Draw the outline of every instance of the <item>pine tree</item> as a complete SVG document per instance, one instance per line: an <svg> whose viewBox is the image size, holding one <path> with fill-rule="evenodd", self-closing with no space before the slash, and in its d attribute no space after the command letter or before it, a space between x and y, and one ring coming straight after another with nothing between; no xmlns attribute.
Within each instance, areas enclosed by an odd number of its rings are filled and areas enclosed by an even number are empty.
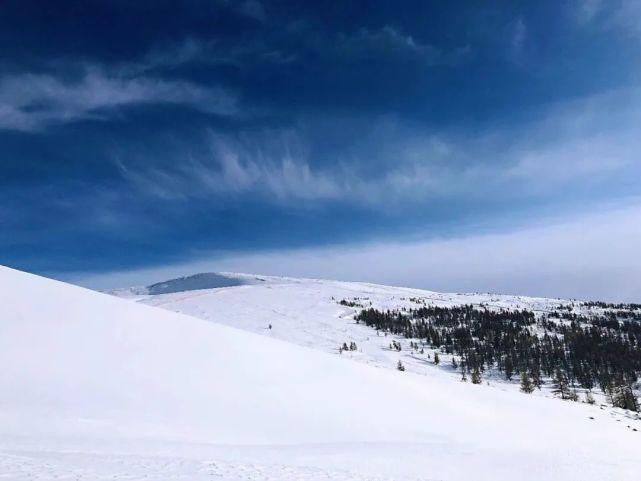
<svg viewBox="0 0 641 481"><path fill-rule="evenodd" d="M512 358L508 356L506 356L504 362L504 367L506 380L511 380L513 375L513 365Z"/></svg>
<svg viewBox="0 0 641 481"><path fill-rule="evenodd" d="M571 396L567 377L564 372L557 368L552 382L553 384L553 388L552 393L561 395L561 399L570 399Z"/></svg>
<svg viewBox="0 0 641 481"><path fill-rule="evenodd" d="M530 378L525 370L521 371L521 375L520 390L525 393L529 394L533 392L535 388L534 385L530 379Z"/></svg>
<svg viewBox="0 0 641 481"><path fill-rule="evenodd" d="M461 381L465 382L467 381L466 372L466 367L464 363L462 361L460 365L461 370L462 378L461 376Z"/></svg>
<svg viewBox="0 0 641 481"><path fill-rule="evenodd" d="M639 403L637 399L631 386L627 384L623 384L615 387L612 399L613 406L637 412L639 411Z"/></svg>
<svg viewBox="0 0 641 481"><path fill-rule="evenodd" d="M532 378L532 382L536 388L540 389L543 382L541 378L541 372L539 368L535 367L530 373Z"/></svg>

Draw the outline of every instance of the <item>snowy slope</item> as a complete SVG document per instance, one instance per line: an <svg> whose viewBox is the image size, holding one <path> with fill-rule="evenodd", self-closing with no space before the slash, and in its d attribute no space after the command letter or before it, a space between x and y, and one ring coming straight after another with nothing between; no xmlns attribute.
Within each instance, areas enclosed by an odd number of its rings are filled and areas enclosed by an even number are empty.
<svg viewBox="0 0 641 481"><path fill-rule="evenodd" d="M341 357L239 330L0 267L0 479L232 479L470 479L637 479L641 463L638 447L641 436L621 423L610 422L607 414L594 407L574 405L479 386L474 390L436 375L428 377L376 368ZM223 288L207 295L236 295L251 289L277 291L282 284ZM251 302L243 313L248 319L258 310Z"/></svg>
<svg viewBox="0 0 641 481"><path fill-rule="evenodd" d="M228 288L209 289L152 296L138 296L140 302L276 338L300 345L333 353L344 343L357 342L357 352L346 352L341 354L372 365L394 369L400 359L408 370L419 374L446 375L457 380L459 375L445 362L438 370L428 360L429 349L422 357L407 347L410 341L399 337L378 335L373 329L355 323L352 317L364 307L372 306L379 309L417 308L416 299L432 305L447 307L456 305L469 304L511 309L526 309L538 312L547 312L573 301L565 300L489 294L468 294L440 293L424 290L386 286L366 283L260 276L264 281L259 284ZM403 351L399 353L388 348L392 338L404 345ZM246 274L224 273L228 278L251 279L257 277ZM354 300L360 305L353 307L342 306L337 302L343 299ZM441 353L444 362L449 358ZM122 290L127 298L128 290Z"/></svg>
<svg viewBox="0 0 641 481"><path fill-rule="evenodd" d="M152 296L137 297L140 302L246 330L326 352L336 354L374 366L396 369L399 360L407 371L459 383L461 378L460 372L452 368L452 355L426 345L422 351L411 346L412 340L390 334L377 333L374 329L354 322L354 315L367 306L382 310L407 309L428 305L447 307L467 304L491 309L528 310L540 315L556 312L563 306L571 306L575 313L590 315L603 313L603 309L593 306L587 307L581 301L483 293L441 293L424 290L355 282L261 276L247 274L223 273L227 278L236 279L247 285L237 288L219 288ZM610 402L599 389L590 393L594 399L608 411L613 422L624 422L641 431L641 418L636 414L611 406ZM489 370L483 373L483 383L499 389L520 392L518 375L512 382L505 381L504 373ZM535 390L532 396L554 397L552 384L547 382L539 389ZM357 351L339 351L339 346L356 342ZM390 348L391 341L403 346L401 352ZM440 363L437 367L433 362L436 351L440 357ZM585 400L585 393L579 387L578 392L581 400ZM356 305L340 305L339 300L346 300ZM259 277L261 282L250 282Z"/></svg>

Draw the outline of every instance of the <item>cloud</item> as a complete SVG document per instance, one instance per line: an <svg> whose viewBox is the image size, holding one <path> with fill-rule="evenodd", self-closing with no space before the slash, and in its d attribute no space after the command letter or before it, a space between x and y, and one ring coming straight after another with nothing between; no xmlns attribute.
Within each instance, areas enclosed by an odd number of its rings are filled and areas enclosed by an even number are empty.
<svg viewBox="0 0 641 481"><path fill-rule="evenodd" d="M267 14L263 3L257 0L216 0L217 3L235 14L263 23L267 20Z"/></svg>
<svg viewBox="0 0 641 481"><path fill-rule="evenodd" d="M572 11L576 21L581 25L587 25L593 22L602 10L603 8L603 0L579 0L575 2L574 8Z"/></svg>
<svg viewBox="0 0 641 481"><path fill-rule="evenodd" d="M143 167L139 169L129 168L120 160L119 166L124 179L148 194L166 199L210 196L256 194L282 200L290 199L313 200L329 200L341 197L341 188L337 179L325 172L312 169L306 160L304 150L296 145L297 140L283 133L269 132L261 136L248 138L244 141L209 133L206 138L209 145L209 156L205 158L188 157L177 160L171 168Z"/></svg>
<svg viewBox="0 0 641 481"><path fill-rule="evenodd" d="M511 59L515 64L521 64L524 59L528 37L528 29L523 17L518 17L514 22L511 28L509 51Z"/></svg>
<svg viewBox="0 0 641 481"><path fill-rule="evenodd" d="M520 157L517 163L506 169L503 175L509 179L531 182L536 179L549 183L553 186L561 185L588 177L601 176L622 171L627 167L632 167L641 146L641 139L627 132L620 135L599 135L589 138L580 138L572 141L534 149L524 152Z"/></svg>
<svg viewBox="0 0 641 481"><path fill-rule="evenodd" d="M578 0L573 4L572 15L579 26L584 27L591 27L602 30L608 31L610 30L619 31L637 38L641 38L641 0L624 0L605 2L602 0Z"/></svg>
<svg viewBox="0 0 641 481"><path fill-rule="evenodd" d="M242 14L260 22L265 22L267 18L267 15L263 4L257 0L244 0L246 1L237 2L237 11Z"/></svg>
<svg viewBox="0 0 641 481"><path fill-rule="evenodd" d="M80 78L75 80L68 80L49 74L19 74L7 75L0 79L0 129L35 131L52 124L88 119L103 119L115 108L139 104L174 104L187 106L204 112L230 116L236 112L236 100L233 94L221 88L205 87L179 80L166 80L143 76L127 76L117 72L108 72L101 68L94 66L86 68Z"/></svg>
<svg viewBox="0 0 641 481"><path fill-rule="evenodd" d="M402 33L399 29L392 26L387 25L379 29L370 29L362 28L351 34L339 33L336 37L333 54L339 57L343 57L348 60L356 58L373 58L377 59L387 57L409 56L431 64L441 59L441 51L434 46L417 41L413 36Z"/></svg>
<svg viewBox="0 0 641 481"><path fill-rule="evenodd" d="M206 59L212 61L217 58L214 55L216 44L215 40L210 40L206 41L192 37L188 37L180 41L162 45L162 47L157 47L150 50L144 58L140 62L126 63L120 66L120 71L124 72L129 75L139 75L151 71L167 68L171 69L183 65L195 62L200 62Z"/></svg>
<svg viewBox="0 0 641 481"><path fill-rule="evenodd" d="M620 184L641 173L638 157L641 141L634 127L641 121L641 93L632 89L559 104L548 109L543 117L518 128L497 128L472 136L425 130L389 117L363 119L367 125L359 125L348 148L334 153L333 159L320 158L316 150L323 147L325 122L312 122L290 129L253 130L233 136L210 132L203 137L207 153L192 154L188 148L165 152L172 162L129 162L125 151L117 157L124 180L143 193L165 199L232 195L238 198L243 195L259 195L268 200L285 201L290 199L347 202L376 209L395 210L426 204L435 199L453 199L473 203L488 197L507 201L558 194L561 190L589 184L617 193Z"/></svg>
<svg viewBox="0 0 641 481"><path fill-rule="evenodd" d="M186 65L200 65L210 69L223 66L244 69L253 69L262 64L281 65L295 63L302 52L323 56L332 63L342 61L351 62L361 59L418 61L429 65L452 60L465 53L464 48L445 56L439 49L421 42L390 25L377 29L360 29L349 34L291 30L285 27L286 34L295 47L278 47L250 37L237 44L226 42L224 38L204 40L196 37L187 37L180 41L158 46L138 60L107 66L97 64L81 66L81 75L74 77L51 73L12 73L0 77L0 129L27 131L37 131L51 125L87 119L106 119L115 108L138 104L168 104L183 105L204 112L225 115L238 114L237 94L225 88L200 84L165 76L167 72ZM261 22L267 21L263 4L254 0L221 3L239 14ZM56 64L57 71L76 70L79 66Z"/></svg>
<svg viewBox="0 0 641 481"><path fill-rule="evenodd" d="M624 29L637 37L641 37L641 0L622 0L617 7L614 8L611 13L606 19L606 24L611 27Z"/></svg>
<svg viewBox="0 0 641 481"><path fill-rule="evenodd" d="M217 164L218 168L214 170L210 165L200 163L192 164L186 172L200 179L202 184L208 191L218 193L257 191L273 196L278 199L300 199L311 200L336 198L340 194L337 180L322 172L313 171L302 153L292 153L285 139L281 148L269 154L264 147L249 146L214 137L212 141L213 159Z"/></svg>
<svg viewBox="0 0 641 481"><path fill-rule="evenodd" d="M468 53L469 47L464 47L447 52L426 43L420 42L411 35L403 33L401 29L388 25L377 29L361 28L351 32L328 32L279 22L271 27L277 29L280 36L285 35L288 39L288 45L270 43L264 39L245 38L241 43L225 44L223 40L219 41L188 38L181 42L173 43L151 51L143 62L128 66L128 68L150 70L157 68L172 67L191 62L209 65L230 65L241 69L253 68L261 64L289 64L311 58L320 58L333 63L339 62L350 63L357 61L409 61L428 66L459 61ZM251 10L253 2L238 4L239 11Z"/></svg>
<svg viewBox="0 0 641 481"><path fill-rule="evenodd" d="M638 161L641 141L635 126L641 121L641 90L630 89L560 103L547 108L539 118L512 128L502 126L471 136L455 136L444 134L399 136L401 143L385 138L390 158L395 151L396 168L386 178L399 180L399 185L410 182L421 192L447 197L465 195L469 197L488 195L511 197L529 196L535 194L542 196L558 193L560 188L570 188L588 184L601 186L614 192L628 179L641 175L641 165Z"/></svg>
<svg viewBox="0 0 641 481"><path fill-rule="evenodd" d="M598 215L587 216L570 221L549 220L546 224L500 233L454 238L407 242L393 242L239 254L220 252L186 263L155 268L93 275L80 273L71 274L66 278L86 286L101 288L146 284L177 276L206 271L226 271L364 281L453 292L491 292L556 297L641 302L641 259L638 255L638 247L641 243L641 203L624 206L611 206Z"/></svg>

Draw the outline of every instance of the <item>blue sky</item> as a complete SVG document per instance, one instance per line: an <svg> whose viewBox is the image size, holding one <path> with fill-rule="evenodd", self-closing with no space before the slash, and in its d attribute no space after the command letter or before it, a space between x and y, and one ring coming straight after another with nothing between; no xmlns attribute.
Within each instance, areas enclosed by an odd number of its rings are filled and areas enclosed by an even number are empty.
<svg viewBox="0 0 641 481"><path fill-rule="evenodd" d="M263 270L267 273L350 278L456 290L497 290L536 294L640 299L640 264L633 252L641 237L638 213L641 171L641 1L635 0L412 2L291 2L262 0L169 2L70 1L58 2L4 1L0 7L0 264L100 287L115 283L137 283L194 269ZM370 258L349 262L365 252L385 253L387 268L372 269ZM537 258L527 239L537 238ZM613 238L588 233L607 229ZM457 252L440 247L461 242ZM481 263L474 275L465 265ZM428 263L417 268L416 257Z"/></svg>

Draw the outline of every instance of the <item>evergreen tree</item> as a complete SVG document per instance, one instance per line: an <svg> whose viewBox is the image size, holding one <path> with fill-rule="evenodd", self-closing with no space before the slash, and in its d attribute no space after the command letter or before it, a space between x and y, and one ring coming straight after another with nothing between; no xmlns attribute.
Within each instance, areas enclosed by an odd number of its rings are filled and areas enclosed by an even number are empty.
<svg viewBox="0 0 641 481"><path fill-rule="evenodd" d="M615 387L614 392L612 399L613 406L637 412L639 411L639 403L631 386L626 384Z"/></svg>
<svg viewBox="0 0 641 481"><path fill-rule="evenodd" d="M570 399L571 395L570 392L569 383L566 375L561 369L557 369L554 376L553 381L553 388L552 393L560 395L561 399Z"/></svg>
<svg viewBox="0 0 641 481"><path fill-rule="evenodd" d="M504 362L504 368L506 380L511 380L513 375L513 364L511 356L506 356Z"/></svg>
<svg viewBox="0 0 641 481"><path fill-rule="evenodd" d="M537 367L533 369L532 368L531 374L530 372L532 378L532 382L536 388L540 389L543 382L541 378L541 372L537 365Z"/></svg>
<svg viewBox="0 0 641 481"><path fill-rule="evenodd" d="M521 373L520 390L525 393L529 394L533 392L535 388L534 385L530 379L530 378L525 370L524 369Z"/></svg>
<svg viewBox="0 0 641 481"><path fill-rule="evenodd" d="M563 304L543 315L526 310L500 309L467 305L440 307L419 303L421 307L381 311L374 309L369 301L367 308L358 303L362 310L354 319L391 337L402 336L409 340L413 351L417 352L420 344L434 352L435 363L440 361L436 349L451 355L452 368L461 370L461 377L497 367L509 381L515 373L526 372L532 384L539 388L548 379L553 381L554 392L565 400L576 397L575 383L587 391L598 385L613 404L638 410L638 401L633 387L641 374L641 305L592 302L577 303L572 309ZM390 345L391 350L401 351L401 343L395 340ZM428 351L426 358L432 360Z"/></svg>

